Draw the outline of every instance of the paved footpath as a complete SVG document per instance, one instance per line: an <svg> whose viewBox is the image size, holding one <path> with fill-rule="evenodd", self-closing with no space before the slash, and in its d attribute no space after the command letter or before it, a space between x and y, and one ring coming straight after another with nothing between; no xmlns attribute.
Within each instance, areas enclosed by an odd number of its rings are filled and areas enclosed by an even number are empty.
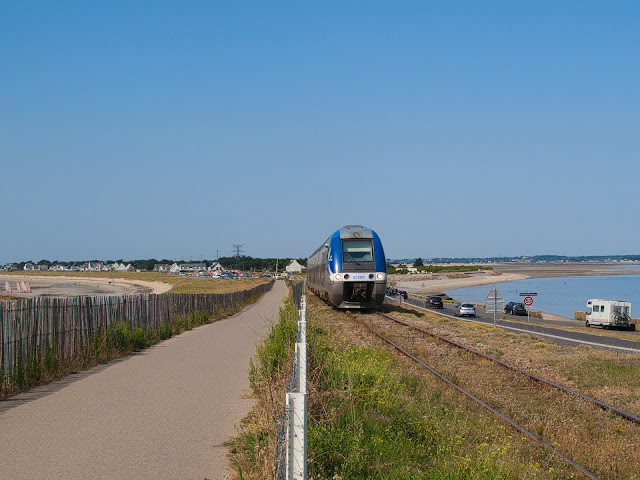
<svg viewBox="0 0 640 480"><path fill-rule="evenodd" d="M255 352L257 342L264 337L269 326L278 319L278 312L288 291L283 281L277 281L273 288L258 302L232 317L182 334L129 357L73 376L0 403L0 479L174 479L213 480L224 479L228 466L224 443L236 434L236 426L252 407L248 376L249 359Z"/></svg>

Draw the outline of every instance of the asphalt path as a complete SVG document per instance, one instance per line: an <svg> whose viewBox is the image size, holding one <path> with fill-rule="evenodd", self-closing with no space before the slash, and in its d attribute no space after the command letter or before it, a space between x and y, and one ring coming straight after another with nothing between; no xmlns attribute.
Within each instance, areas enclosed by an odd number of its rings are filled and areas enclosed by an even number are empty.
<svg viewBox="0 0 640 480"><path fill-rule="evenodd" d="M257 302L232 317L184 333L124 359L67 378L0 403L0 479L174 479L215 480L225 478L228 466L224 443L236 434L236 427L252 406L248 376L249 360L271 324L278 320L278 312L288 291L283 281L277 281L272 289Z"/></svg>
<svg viewBox="0 0 640 480"><path fill-rule="evenodd" d="M638 336L638 341L621 339L606 335L596 335L587 333L588 329L584 326L585 332L570 331L562 328L564 326L581 327L583 323L570 320L547 320L535 318L527 319L527 317L510 315L498 313L495 321L497 326L516 333L525 333L537 335L562 344L572 345L581 344L590 345L594 347L612 349L617 351L640 354L640 332L625 331L625 333ZM405 303L421 309L451 318L494 325L494 313L486 313L483 308L477 309L477 317L456 317L454 311L454 305L445 303L443 309L437 309L425 308L425 300L410 296L405 300L398 296L393 297L387 296L385 301L392 301L398 303Z"/></svg>

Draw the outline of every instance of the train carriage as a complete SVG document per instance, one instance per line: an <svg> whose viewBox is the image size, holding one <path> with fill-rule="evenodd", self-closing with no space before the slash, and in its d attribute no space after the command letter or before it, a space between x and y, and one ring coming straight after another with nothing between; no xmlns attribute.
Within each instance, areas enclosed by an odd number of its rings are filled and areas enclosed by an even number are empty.
<svg viewBox="0 0 640 480"><path fill-rule="evenodd" d="M335 232L309 257L307 268L307 284L314 293L337 308L377 308L384 301L387 279L385 254L379 237L373 230L359 225L348 225Z"/></svg>

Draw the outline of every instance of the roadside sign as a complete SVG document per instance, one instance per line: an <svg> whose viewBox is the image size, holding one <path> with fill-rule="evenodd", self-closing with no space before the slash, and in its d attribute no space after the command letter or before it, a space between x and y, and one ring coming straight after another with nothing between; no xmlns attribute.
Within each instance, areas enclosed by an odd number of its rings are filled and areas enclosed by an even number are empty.
<svg viewBox="0 0 640 480"><path fill-rule="evenodd" d="M494 284L490 291L485 300L485 309L486 313L493 313L494 321L494 327L496 324L496 314L502 311L504 306L504 302L503 298L498 290Z"/></svg>
<svg viewBox="0 0 640 480"><path fill-rule="evenodd" d="M504 301L502 296L498 290L495 285L491 289L487 296L485 300L485 309L486 313L492 313L501 312L504 306Z"/></svg>
<svg viewBox="0 0 640 480"><path fill-rule="evenodd" d="M530 296L526 296L523 301L526 306L531 306L533 303L533 298Z"/></svg>

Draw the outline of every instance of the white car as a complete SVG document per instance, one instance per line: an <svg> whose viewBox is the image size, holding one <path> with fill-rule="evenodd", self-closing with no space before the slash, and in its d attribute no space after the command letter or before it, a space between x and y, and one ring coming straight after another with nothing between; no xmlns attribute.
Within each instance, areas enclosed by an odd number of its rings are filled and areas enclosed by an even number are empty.
<svg viewBox="0 0 640 480"><path fill-rule="evenodd" d="M476 310L474 305L470 303L458 303L455 308L454 314L461 317L467 315L467 316L476 317Z"/></svg>

